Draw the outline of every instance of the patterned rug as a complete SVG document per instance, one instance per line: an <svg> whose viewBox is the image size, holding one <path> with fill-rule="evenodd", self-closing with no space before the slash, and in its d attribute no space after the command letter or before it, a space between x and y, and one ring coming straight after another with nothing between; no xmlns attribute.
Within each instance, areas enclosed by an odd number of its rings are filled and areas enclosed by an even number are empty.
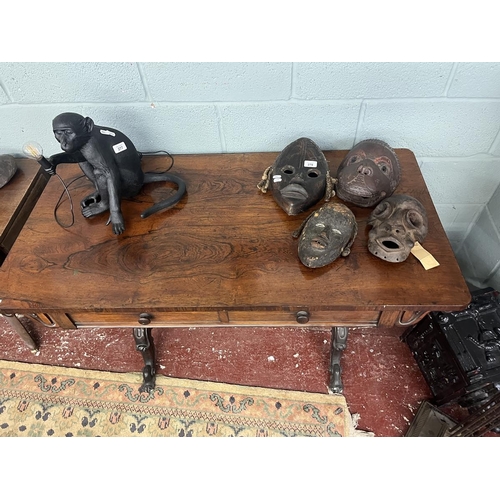
<svg viewBox="0 0 500 500"><path fill-rule="evenodd" d="M60 437L83 436L214 437L244 436L249 437L304 436L339 437L355 436L367 434L355 429L356 415L350 415L344 396L277 390L171 378L157 375L156 388L151 394L137 392L143 375L136 373L113 373L4 361L0 361L0 436Z"/></svg>

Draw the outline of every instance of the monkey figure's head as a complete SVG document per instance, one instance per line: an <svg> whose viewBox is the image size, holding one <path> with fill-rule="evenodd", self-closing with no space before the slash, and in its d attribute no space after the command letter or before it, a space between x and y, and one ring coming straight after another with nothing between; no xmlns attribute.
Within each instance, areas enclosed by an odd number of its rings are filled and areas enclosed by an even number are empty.
<svg viewBox="0 0 500 500"><path fill-rule="evenodd" d="M52 123L54 135L56 139L60 144L62 150L68 153L72 153L79 150L82 146L86 144L90 138L94 123L92 119L88 117L84 117L76 113L71 113L62 113L54 118Z"/></svg>

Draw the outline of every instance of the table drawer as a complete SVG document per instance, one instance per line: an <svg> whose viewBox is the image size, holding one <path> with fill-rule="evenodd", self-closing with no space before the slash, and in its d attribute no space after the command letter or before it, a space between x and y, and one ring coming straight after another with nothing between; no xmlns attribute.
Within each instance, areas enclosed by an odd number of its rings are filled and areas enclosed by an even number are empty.
<svg viewBox="0 0 500 500"><path fill-rule="evenodd" d="M111 312L77 312L69 315L74 324L78 327L137 327L141 326L156 327L183 326L323 326L327 327L336 326L376 326L380 315L379 311L290 311L256 310L252 311L226 310L219 311L189 311L155 312L148 313L126 312L119 313Z"/></svg>
<svg viewBox="0 0 500 500"><path fill-rule="evenodd" d="M174 326L203 326L218 325L221 323L217 311L174 311L172 312L162 312L140 313L135 312L107 313L79 312L70 314L71 318L77 327L135 327L146 326L151 327Z"/></svg>
<svg viewBox="0 0 500 500"><path fill-rule="evenodd" d="M261 325L274 326L278 325L289 326L324 326L328 327L335 326L376 326L380 315L379 311L275 311L242 311L232 310L228 312L229 324L238 325Z"/></svg>

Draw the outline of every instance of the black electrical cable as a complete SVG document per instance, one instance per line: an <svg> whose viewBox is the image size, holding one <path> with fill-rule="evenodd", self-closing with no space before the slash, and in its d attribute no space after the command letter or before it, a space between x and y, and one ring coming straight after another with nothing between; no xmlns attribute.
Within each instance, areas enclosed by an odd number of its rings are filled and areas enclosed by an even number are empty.
<svg viewBox="0 0 500 500"><path fill-rule="evenodd" d="M164 153L168 156L169 156L171 160L171 165L162 173L167 172L173 167L174 163L174 158L168 151L164 150L158 150L160 151L148 152L140 152L141 155L150 155L152 156L158 153Z"/></svg>
<svg viewBox="0 0 500 500"><path fill-rule="evenodd" d="M54 211L54 217L56 221L60 227L67 228L71 227L74 223L75 219L74 215L74 211L72 198L68 188L72 184L76 181L86 176L83 174L74 179L68 184L66 185L62 179L59 174L55 173L58 178L63 186L63 191L60 196L55 206ZM67 225L62 224L58 218L57 214L57 210L61 204L64 193L66 193L70 204L71 223Z"/></svg>
<svg viewBox="0 0 500 500"><path fill-rule="evenodd" d="M72 198L68 188L72 184L78 180L86 176L83 174L77 177L71 181L66 185L62 178L56 172L55 174L63 186L63 190L55 206L54 211L54 217L59 226L63 228L68 228L73 226L75 219L74 214L74 210ZM65 192L67 196L70 204L71 223L67 225L62 224L58 218L57 211L62 202L62 199ZM174 164L174 158L168 151L164 150L158 150L160 151L146 152L139 152L140 156L151 156L155 155L159 153L164 153L171 158L171 162L170 166L162 173L168 172L173 166Z"/></svg>

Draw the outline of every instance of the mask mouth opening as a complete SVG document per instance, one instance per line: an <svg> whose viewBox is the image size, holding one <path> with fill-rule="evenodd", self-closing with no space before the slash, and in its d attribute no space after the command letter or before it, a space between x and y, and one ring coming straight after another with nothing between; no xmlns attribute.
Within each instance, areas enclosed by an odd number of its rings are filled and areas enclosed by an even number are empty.
<svg viewBox="0 0 500 500"><path fill-rule="evenodd" d="M402 243L390 236L386 236L385 238L374 239L369 242L369 249L372 254L383 260L396 263L406 260L408 252Z"/></svg>
<svg viewBox="0 0 500 500"><path fill-rule="evenodd" d="M311 247L315 249L320 251L324 251L327 247L329 243L328 239L324 233L321 234L316 236L311 240Z"/></svg>
<svg viewBox="0 0 500 500"><path fill-rule="evenodd" d="M359 173L355 178L347 182L341 182L339 186L348 193L352 195L361 197L365 199L371 198L376 193L376 189L372 186L368 184L365 176Z"/></svg>
<svg viewBox="0 0 500 500"><path fill-rule="evenodd" d="M387 240L382 240L381 243L384 248L390 251L391 250L398 250L401 248L400 244L395 241L391 239L391 240L385 239Z"/></svg>

